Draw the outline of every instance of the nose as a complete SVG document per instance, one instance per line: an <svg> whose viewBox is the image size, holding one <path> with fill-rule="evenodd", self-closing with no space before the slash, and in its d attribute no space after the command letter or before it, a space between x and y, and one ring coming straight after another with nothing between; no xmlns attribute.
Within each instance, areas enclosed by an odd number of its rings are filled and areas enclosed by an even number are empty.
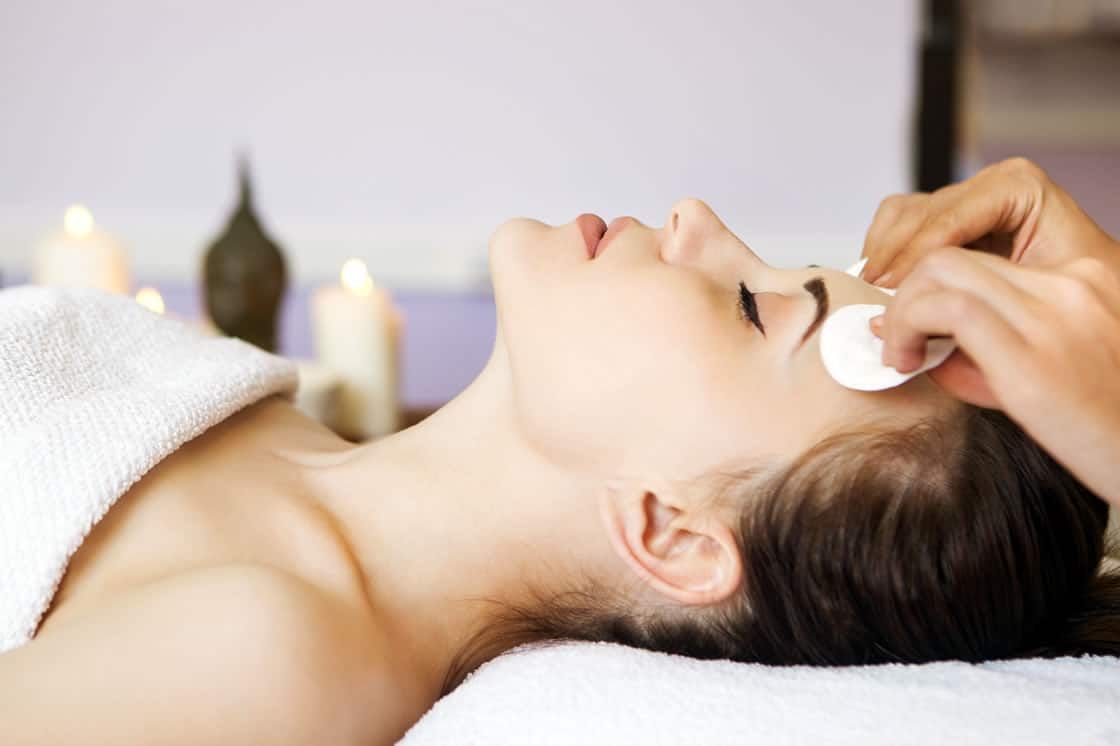
<svg viewBox="0 0 1120 746"><path fill-rule="evenodd" d="M702 260L705 247L720 230L725 228L712 209L702 200L691 198L678 201L672 206L665 228L667 235L664 242L663 251L665 261L676 264L695 264Z"/></svg>
<svg viewBox="0 0 1120 746"><path fill-rule="evenodd" d="M708 267L714 270L725 270L729 264L739 263L744 260L761 268L765 266L753 252L729 230L707 203L694 197L678 201L672 207L664 228L665 234L662 244L662 257L667 263Z"/></svg>

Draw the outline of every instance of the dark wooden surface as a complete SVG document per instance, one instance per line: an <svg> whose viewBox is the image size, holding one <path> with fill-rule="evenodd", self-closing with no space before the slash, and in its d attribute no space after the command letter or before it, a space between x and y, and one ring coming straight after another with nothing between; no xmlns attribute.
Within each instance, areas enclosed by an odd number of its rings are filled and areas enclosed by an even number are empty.
<svg viewBox="0 0 1120 746"><path fill-rule="evenodd" d="M421 421L438 409L440 407L414 407L412 408L406 408L401 411L401 424L400 429L404 429Z"/></svg>

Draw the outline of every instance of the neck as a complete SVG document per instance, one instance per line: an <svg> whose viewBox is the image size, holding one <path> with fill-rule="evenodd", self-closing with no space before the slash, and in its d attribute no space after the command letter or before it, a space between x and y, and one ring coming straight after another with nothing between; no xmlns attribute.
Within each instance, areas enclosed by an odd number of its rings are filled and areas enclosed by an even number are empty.
<svg viewBox="0 0 1120 746"><path fill-rule="evenodd" d="M545 593L560 592L578 581L581 572L605 581L604 573L619 568L599 521L595 480L548 463L518 435L505 354L500 339L490 360L478 378L457 397L422 422L397 434L347 449L312 476L319 499L334 516L359 563L375 616L392 632L394 649L407 652L411 675L419 676L437 697L448 667L474 633L486 627L504 604L531 604L530 587Z"/></svg>

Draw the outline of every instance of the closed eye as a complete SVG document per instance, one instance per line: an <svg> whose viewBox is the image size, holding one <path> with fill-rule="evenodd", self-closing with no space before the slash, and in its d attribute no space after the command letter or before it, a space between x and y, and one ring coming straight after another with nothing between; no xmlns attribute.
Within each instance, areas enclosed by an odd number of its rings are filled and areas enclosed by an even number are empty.
<svg viewBox="0 0 1120 746"><path fill-rule="evenodd" d="M808 326L797 346L799 349L820 325L827 316L829 308L829 298L827 288L822 277L818 276L810 279L804 283L803 287L814 299L816 303L816 311L813 319ZM759 315L755 295L740 280L739 289L738 307L745 321L750 321L765 336L765 327ZM808 265L813 268L818 265Z"/></svg>
<svg viewBox="0 0 1120 746"><path fill-rule="evenodd" d="M759 315L754 295L741 280L739 283L739 308L744 318L754 324L765 338L765 329Z"/></svg>

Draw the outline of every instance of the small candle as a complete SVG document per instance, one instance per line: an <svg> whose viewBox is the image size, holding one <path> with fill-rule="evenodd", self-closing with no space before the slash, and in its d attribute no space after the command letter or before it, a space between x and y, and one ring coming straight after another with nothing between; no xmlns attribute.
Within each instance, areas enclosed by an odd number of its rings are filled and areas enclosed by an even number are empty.
<svg viewBox="0 0 1120 746"><path fill-rule="evenodd" d="M158 314L164 314L165 310L165 305L162 296L156 289L149 287L144 287L137 292L134 299L142 306Z"/></svg>
<svg viewBox="0 0 1120 746"><path fill-rule="evenodd" d="M363 261L351 259L344 263L340 275L341 284L326 286L316 290L311 305L315 349L318 361L337 373L341 381L333 422L326 423L344 436L356 439L377 438L397 430L399 425L398 379L399 342L404 319L394 306L388 293L374 284Z"/></svg>
<svg viewBox="0 0 1120 746"><path fill-rule="evenodd" d="M122 246L114 237L97 227L89 210L81 205L73 205L65 211L62 231L52 234L38 248L33 262L32 281L38 284L101 288L109 292L128 294L130 283L126 257Z"/></svg>
<svg viewBox="0 0 1120 746"><path fill-rule="evenodd" d="M188 325L192 329L206 336L221 336L221 332L206 318L196 319L188 318L167 309L165 302L161 294L157 289L150 287L144 287L136 292L134 299L138 304L154 313Z"/></svg>

